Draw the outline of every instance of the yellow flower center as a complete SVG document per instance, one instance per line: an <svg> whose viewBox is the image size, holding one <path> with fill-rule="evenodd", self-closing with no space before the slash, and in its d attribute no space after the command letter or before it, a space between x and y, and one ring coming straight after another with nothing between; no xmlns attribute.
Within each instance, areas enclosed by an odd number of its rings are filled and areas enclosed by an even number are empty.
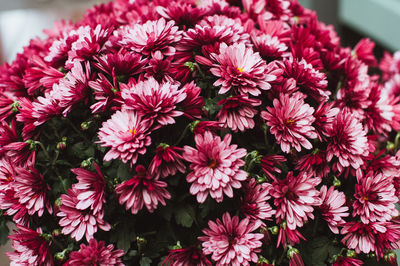
<svg viewBox="0 0 400 266"><path fill-rule="evenodd" d="M10 176L8 176L7 178L6 176L6 181L10 182L14 179Z"/></svg>
<svg viewBox="0 0 400 266"><path fill-rule="evenodd" d="M289 119L286 120L286 124L289 125L295 124L294 123L295 121L289 118Z"/></svg>
<svg viewBox="0 0 400 266"><path fill-rule="evenodd" d="M215 168L217 163L216 159L212 159L208 166L211 168Z"/></svg>
<svg viewBox="0 0 400 266"><path fill-rule="evenodd" d="M370 199L368 197L364 195L363 198L366 202L367 201Z"/></svg>
<svg viewBox="0 0 400 266"><path fill-rule="evenodd" d="M241 74L243 71L243 67L237 67L237 69Z"/></svg>
<svg viewBox="0 0 400 266"><path fill-rule="evenodd" d="M134 135L138 134L137 133L137 130L135 129L131 130L130 128L129 131L129 132Z"/></svg>

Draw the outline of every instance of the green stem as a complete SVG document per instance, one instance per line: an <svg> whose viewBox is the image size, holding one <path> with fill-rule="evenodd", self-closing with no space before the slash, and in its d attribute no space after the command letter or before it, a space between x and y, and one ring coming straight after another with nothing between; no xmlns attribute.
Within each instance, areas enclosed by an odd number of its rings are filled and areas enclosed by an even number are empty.
<svg viewBox="0 0 400 266"><path fill-rule="evenodd" d="M69 124L76 133L86 141L86 142L91 143L83 133L75 126L71 120L67 118L66 120L67 120Z"/></svg>
<svg viewBox="0 0 400 266"><path fill-rule="evenodd" d="M282 254L277 262L277 265L280 265L282 262L287 252L288 246L287 248L287 244L284 248L284 250Z"/></svg>
<svg viewBox="0 0 400 266"><path fill-rule="evenodd" d="M190 124L188 124L185 128L181 135L174 145L175 146L177 146L183 139L186 135L190 127Z"/></svg>
<svg viewBox="0 0 400 266"><path fill-rule="evenodd" d="M39 141L35 141L35 143L34 141L35 145L39 145L41 148L43 152L48 160L49 161L50 161L50 157L49 154L43 144L44 143L42 143Z"/></svg>

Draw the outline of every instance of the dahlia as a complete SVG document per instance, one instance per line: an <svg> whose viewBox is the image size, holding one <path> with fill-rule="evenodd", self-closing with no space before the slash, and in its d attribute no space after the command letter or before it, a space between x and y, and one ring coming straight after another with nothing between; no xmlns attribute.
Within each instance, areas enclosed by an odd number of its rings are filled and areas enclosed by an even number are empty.
<svg viewBox="0 0 400 266"><path fill-rule="evenodd" d="M217 63L213 64L210 60L196 55L196 60L201 63L211 66L210 72L219 78L214 84L214 86L218 86L222 85L219 91L220 94L224 94L232 89L242 94L250 93L251 95L256 96L262 92L258 89L267 90L271 88L270 82L274 81L277 77L276 75L269 73L274 70L272 65L267 65L258 53L254 53L251 48L246 48L245 43L234 44L228 47L225 43L221 43L219 51L219 54L211 54L211 58Z"/></svg>
<svg viewBox="0 0 400 266"><path fill-rule="evenodd" d="M280 95L279 99L274 99L273 103L274 107L267 107L267 111L261 111L261 117L266 121L266 125L270 126L270 131L275 137L283 152L288 153L290 152L290 148L293 147L300 152L302 146L307 149L311 149L312 145L307 138L314 139L318 137L312 124L315 120L313 115L314 109L309 105L305 103L302 94L296 93L291 96L283 94Z"/></svg>
<svg viewBox="0 0 400 266"><path fill-rule="evenodd" d="M264 226L263 220L270 220L273 215L275 214L275 210L272 209L268 202L270 198L270 193L271 185L267 183L263 183L259 184L256 183L255 179L250 179L249 182L244 183L243 189L244 191L244 195L241 200L241 210L244 215L251 220L261 220Z"/></svg>
<svg viewBox="0 0 400 266"><path fill-rule="evenodd" d="M255 233L251 233L261 226L261 221L256 221L253 223L247 218L240 221L238 216L231 217L229 213L224 213L222 220L217 219L216 222L210 221L208 223L209 228L203 230L203 233L207 236L201 236L197 238L202 241L203 251L206 255L212 254L211 258L215 261L217 266L228 265L236 266L243 265L250 265L250 262L258 262L258 257L256 253L261 252L260 248L263 242L259 241L263 238L263 234Z"/></svg>
<svg viewBox="0 0 400 266"><path fill-rule="evenodd" d="M168 82L159 83L152 77L144 81L140 81L132 87L130 88L126 86L122 87L121 94L124 103L122 107L128 110L134 110L141 116L146 119L153 120L162 125L174 124L175 122L174 117L182 116L183 112L177 110L176 105L181 102L186 98L186 93L182 90L178 90L179 85L172 84Z"/></svg>
<svg viewBox="0 0 400 266"><path fill-rule="evenodd" d="M218 202L222 202L224 194L231 198L233 197L233 192L232 188L241 188L241 182L247 179L247 173L239 168L246 164L240 159L246 155L246 149L237 149L237 145L230 145L232 136L228 133L221 142L221 137L214 136L211 132L207 131L202 135L195 135L196 150L189 146L184 146L183 158L190 163L191 171L186 178L187 182L192 183L190 189L190 193L197 196L197 201L202 204L209 194L213 198Z"/></svg>
<svg viewBox="0 0 400 266"><path fill-rule="evenodd" d="M106 183L103 175L99 167L96 163L93 163L96 172L92 172L81 168L75 168L70 170L77 176L78 183L72 185L72 189L76 192L79 202L76 207L77 209L82 210L89 208L93 211L93 216L103 210L103 205L106 201L105 196L105 191Z"/></svg>
<svg viewBox="0 0 400 266"><path fill-rule="evenodd" d="M382 222L391 220L393 216L397 216L398 212L394 205L398 202L398 198L395 194L396 191L392 181L393 177L388 177L380 173L368 172L365 177L357 177L357 183L355 186L355 191L354 195L356 199L353 203L353 216L359 215L363 223L382 221Z"/></svg>
<svg viewBox="0 0 400 266"><path fill-rule="evenodd" d="M20 225L16 225L19 230L16 230L14 235L10 235L9 237L12 241L12 247L14 250L14 252L8 252L5 254L9 257L11 266L28 265L34 265L53 266L54 264L52 255L50 249L51 242L43 235L41 230L39 229L35 231L31 229Z"/></svg>
<svg viewBox="0 0 400 266"><path fill-rule="evenodd" d="M133 214L137 214L143 207L145 205L149 212L154 212L159 202L165 206L166 204L165 199L170 199L171 197L170 193L164 188L167 187L167 183L159 180L148 171L147 171L143 165L138 165L136 168L137 175L121 184L116 187L115 191L119 196L119 202L121 205L126 204L126 210L130 209Z"/></svg>
<svg viewBox="0 0 400 266"><path fill-rule="evenodd" d="M171 56L175 54L175 50L174 45L180 41L181 37L181 33L175 25L174 21L167 21L163 18L156 21L147 21L146 23L142 24L137 23L123 27L117 34L120 39L119 44L147 57L154 54L156 51L160 51L165 56Z"/></svg>
<svg viewBox="0 0 400 266"><path fill-rule="evenodd" d="M149 135L152 122L143 118L135 112L131 111L118 111L112 115L110 119L103 123L98 133L99 140L98 143L105 147L111 147L104 157L105 162L114 159L120 159L125 163L129 162L131 166L136 163L139 154L144 154L146 151L146 146L151 145L151 139Z"/></svg>
<svg viewBox="0 0 400 266"><path fill-rule="evenodd" d="M77 241L81 240L84 235L87 241L93 238L93 235L97 232L98 228L102 229L104 231L108 231L112 228L108 223L103 220L104 215L104 211L100 211L95 215L92 210L87 209L83 210L78 209L77 206L79 202L77 193L72 189L68 189L68 194L61 195L61 205L57 214L58 217L62 217L59 222L59 224L62 228L62 233L66 235L71 234L71 237Z"/></svg>
<svg viewBox="0 0 400 266"><path fill-rule="evenodd" d="M280 222L285 220L289 229L292 230L303 226L303 222L308 221L308 218L314 219L313 211L314 211L313 206L317 206L321 205L321 200L319 197L319 191L315 188L321 181L321 179L317 177L312 178L312 175L305 172L300 173L296 178L291 171L289 172L286 178L282 180L276 180L272 183L272 187L269 194L274 198L274 205L277 207L275 216L279 223Z"/></svg>
<svg viewBox="0 0 400 266"><path fill-rule="evenodd" d="M318 207L321 212L322 216L328 223L328 225L332 232L336 234L339 234L338 226L342 226L345 222L342 217L350 216L348 212L349 208L345 206L346 202L346 198L345 194L334 189L334 186L332 186L328 189L325 185L320 188L320 196L322 204Z"/></svg>
<svg viewBox="0 0 400 266"><path fill-rule="evenodd" d="M151 173L156 175L157 178L160 177L164 178L168 176L173 176L178 172L185 173L186 168L183 162L183 157L179 154L183 149L178 147L170 146L166 144L161 143L156 149L156 154L150 164L149 169Z"/></svg>
<svg viewBox="0 0 400 266"><path fill-rule="evenodd" d="M368 155L368 142L365 131L362 125L349 111L341 110L332 124L332 127L327 131L330 138L330 141L327 148L327 159L329 163L334 156L338 158L338 162L335 164L340 172L346 167L352 166L355 169L359 168L363 163L362 156Z"/></svg>
<svg viewBox="0 0 400 266"><path fill-rule="evenodd" d="M248 96L242 95L238 95L236 96L229 97L218 102L218 105L222 105L222 108L219 112L216 117L220 123L224 125L224 127L229 127L233 131L243 131L254 128L255 124L253 118L258 112L254 107L261 105L261 100L248 98Z"/></svg>
<svg viewBox="0 0 400 266"><path fill-rule="evenodd" d="M93 265L106 266L120 266L124 265L120 257L124 256L124 251L119 249L114 250L114 245L110 244L111 245L105 246L105 241L99 241L99 242L95 239L90 239L88 245L82 244L80 246L80 250L71 252L69 256L69 260L63 265L68 266L89 266Z"/></svg>
<svg viewBox="0 0 400 266"><path fill-rule="evenodd" d="M203 253L201 249L196 245L185 248L181 248L177 249L169 250L169 253L162 263L162 266L211 266L212 264L211 263Z"/></svg>

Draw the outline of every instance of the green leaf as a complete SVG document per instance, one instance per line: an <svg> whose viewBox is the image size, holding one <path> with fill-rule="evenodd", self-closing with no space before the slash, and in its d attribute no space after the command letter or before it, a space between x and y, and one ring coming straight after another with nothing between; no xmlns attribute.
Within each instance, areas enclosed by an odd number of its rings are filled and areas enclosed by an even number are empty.
<svg viewBox="0 0 400 266"><path fill-rule="evenodd" d="M132 224L128 219L121 221L121 223L117 225L114 231L111 236L111 241L115 243L116 241L117 245L117 248L120 249L124 250L126 252L130 249L131 245L131 244L136 238L136 234L134 230L133 229Z"/></svg>
<svg viewBox="0 0 400 266"><path fill-rule="evenodd" d="M129 179L131 174L130 171L130 166L128 164L124 163L121 162L118 167L117 174L117 178L120 180L125 180Z"/></svg>
<svg viewBox="0 0 400 266"><path fill-rule="evenodd" d="M152 260L150 258L146 257L142 257L140 261L140 266L151 266L151 264Z"/></svg>
<svg viewBox="0 0 400 266"><path fill-rule="evenodd" d="M190 206L190 205L186 205L183 207L178 208L175 212L175 219L177 223L178 224L183 226L189 228L192 226L194 220L192 219L195 217L193 207Z"/></svg>
<svg viewBox="0 0 400 266"><path fill-rule="evenodd" d="M7 243L8 239L9 230L7 224L6 224L7 222L4 216L1 216L0 219L1 219L0 224L0 245L3 245Z"/></svg>

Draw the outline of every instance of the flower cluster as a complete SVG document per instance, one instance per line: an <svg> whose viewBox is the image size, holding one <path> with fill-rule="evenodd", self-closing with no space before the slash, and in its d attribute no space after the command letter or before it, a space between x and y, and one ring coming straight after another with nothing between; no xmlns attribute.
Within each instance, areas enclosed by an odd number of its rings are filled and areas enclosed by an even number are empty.
<svg viewBox="0 0 400 266"><path fill-rule="evenodd" d="M0 67L0 193L1 225L12 219L17 228L11 238L14 251L8 253L12 265L156 265L264 265L362 265L365 260L394 262L393 250L400 248L400 221L396 207L400 193L400 91L400 52L393 55L387 53L379 64L373 54L374 42L363 38L353 49L342 46L333 28L320 22L314 12L304 8L295 0L172 0L116 0L90 8L79 22L60 21L43 39L34 39L15 60Z"/></svg>

